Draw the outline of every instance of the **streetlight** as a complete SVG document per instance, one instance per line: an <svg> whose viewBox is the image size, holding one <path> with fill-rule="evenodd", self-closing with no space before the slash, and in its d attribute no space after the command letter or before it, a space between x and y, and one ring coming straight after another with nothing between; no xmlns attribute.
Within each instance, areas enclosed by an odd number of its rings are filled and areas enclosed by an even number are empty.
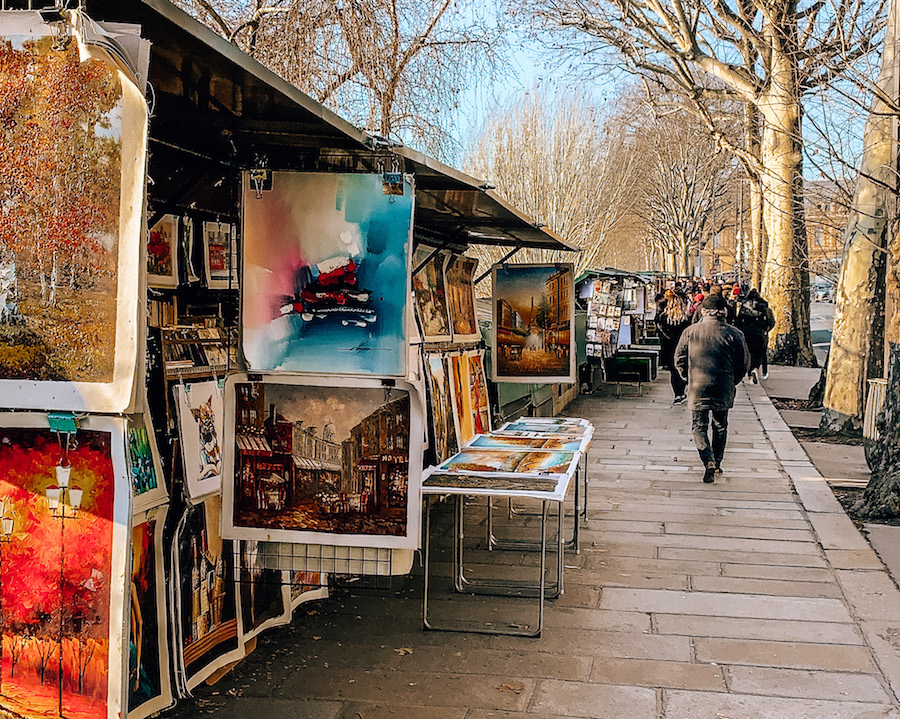
<svg viewBox="0 0 900 719"><path fill-rule="evenodd" d="M12 502L5 497L0 500L0 546L7 544L11 541L15 526L15 521L12 515ZM2 673L3 651L3 634L4 626L2 608L2 550L0 550L0 694L2 694Z"/></svg>
<svg viewBox="0 0 900 719"><path fill-rule="evenodd" d="M50 509L53 516L60 519L60 595L59 618L58 657L58 715L63 718L63 650L62 645L64 625L63 611L64 589L65 537L64 532L65 518L75 518L80 507L83 497L83 490L76 486L68 486L72 469L71 464L55 466L58 485L52 485L46 488L45 495Z"/></svg>

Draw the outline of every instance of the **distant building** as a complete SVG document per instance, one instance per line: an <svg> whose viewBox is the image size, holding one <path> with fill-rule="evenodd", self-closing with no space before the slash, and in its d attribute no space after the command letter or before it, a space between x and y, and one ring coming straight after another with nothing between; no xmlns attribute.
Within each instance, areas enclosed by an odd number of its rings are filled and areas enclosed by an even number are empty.
<svg viewBox="0 0 900 719"><path fill-rule="evenodd" d="M564 269L557 272L546 280L546 291L550 306L550 325L547 332L547 340L544 345L549 351L561 352L569 349L571 326L571 300L572 278L570 269Z"/></svg>

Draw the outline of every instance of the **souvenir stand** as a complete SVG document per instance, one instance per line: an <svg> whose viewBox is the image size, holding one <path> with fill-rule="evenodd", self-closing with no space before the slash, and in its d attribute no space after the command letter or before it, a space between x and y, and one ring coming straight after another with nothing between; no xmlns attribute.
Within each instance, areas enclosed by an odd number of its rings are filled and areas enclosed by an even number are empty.
<svg viewBox="0 0 900 719"><path fill-rule="evenodd" d="M252 651L258 634L289 622L299 604L326 596L329 576L385 577L410 571L421 537L421 471L425 452L426 379L446 395L439 409L458 437L490 429L476 324L454 323L438 363L413 323L411 294L420 245L430 242L456 316L464 317L474 270L463 250L481 234L497 244L567 248L468 177L405 148L389 148L329 112L165 0L85 0L78 10L0 10L0 89L15 100L6 128L19 152L0 153L0 192L19 212L0 212L0 470L0 627L6 650L0 710L19 716L81 716L86 710L138 719L160 712ZM299 207L326 232L312 234L284 208ZM46 122L33 122L49 95L54 104Z"/></svg>

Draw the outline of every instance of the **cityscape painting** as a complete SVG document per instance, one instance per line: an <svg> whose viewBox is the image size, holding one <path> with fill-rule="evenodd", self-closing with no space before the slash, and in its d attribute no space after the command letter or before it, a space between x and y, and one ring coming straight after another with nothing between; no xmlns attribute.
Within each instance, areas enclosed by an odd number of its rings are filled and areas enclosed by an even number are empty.
<svg viewBox="0 0 900 719"><path fill-rule="evenodd" d="M481 334L477 323L475 311L474 276L478 263L477 259L459 255L449 255L446 260L444 274L444 281L453 342L471 342L481 340Z"/></svg>
<svg viewBox="0 0 900 719"><path fill-rule="evenodd" d="M231 479L224 488L225 514L224 535L229 538L397 548L415 547L418 539L420 478L419 471L422 465L423 431L419 401L413 387L401 381L387 387L379 381L359 379L333 386L334 378L272 378L254 382L231 376L226 386L225 472Z"/></svg>
<svg viewBox="0 0 900 719"><path fill-rule="evenodd" d="M131 400L138 348L138 296L146 156L147 107L142 93L114 63L81 54L82 38L75 38L62 50L54 51L54 29L36 12L3 13L0 35L0 89L2 125L0 136L0 392L5 407L122 413Z"/></svg>
<svg viewBox="0 0 900 719"><path fill-rule="evenodd" d="M413 275L413 289L415 294L416 308L423 340L429 342L450 341L452 337L449 318L443 270L445 259L445 254L426 246L418 248L415 256L416 268L422 265Z"/></svg>
<svg viewBox="0 0 900 719"><path fill-rule="evenodd" d="M498 264L493 267L493 308L492 357L493 379L498 382L575 382L574 309L574 269L572 264Z"/></svg>
<svg viewBox="0 0 900 719"><path fill-rule="evenodd" d="M433 448L436 462L440 463L457 452L459 448L456 432L450 377L448 369L448 358L439 353L427 354L426 364L431 402L432 420L430 424L433 432Z"/></svg>
<svg viewBox="0 0 900 719"><path fill-rule="evenodd" d="M128 537L130 484L125 463L124 423L120 419L87 417L71 440L50 431L45 414L5 414L0 417L0 629L0 716L33 719L62 716L83 719L104 719L124 715L125 645L126 570L131 544Z"/></svg>

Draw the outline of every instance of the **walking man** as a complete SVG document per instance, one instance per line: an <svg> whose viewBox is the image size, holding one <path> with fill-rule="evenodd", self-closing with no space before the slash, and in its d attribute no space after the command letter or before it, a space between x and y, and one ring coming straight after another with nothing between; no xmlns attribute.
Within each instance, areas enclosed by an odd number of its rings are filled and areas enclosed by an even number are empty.
<svg viewBox="0 0 900 719"><path fill-rule="evenodd" d="M746 374L749 364L749 354L743 332L725 323L727 311L726 301L720 296L710 296L704 299L698 311L702 313L701 320L684 331L675 350L675 368L687 382L688 406L692 413L692 429L695 443L704 466L703 483L714 482L714 474L720 470L726 444L728 411L733 406L736 386ZM710 414L712 418L712 444L709 438Z"/></svg>

